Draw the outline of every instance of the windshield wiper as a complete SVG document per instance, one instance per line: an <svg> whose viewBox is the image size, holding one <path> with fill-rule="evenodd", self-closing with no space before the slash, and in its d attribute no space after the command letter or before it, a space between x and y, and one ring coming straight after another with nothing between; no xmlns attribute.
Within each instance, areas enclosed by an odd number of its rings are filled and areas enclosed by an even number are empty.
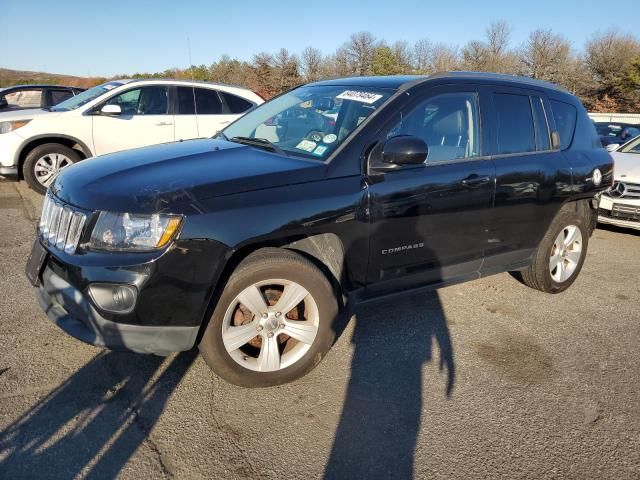
<svg viewBox="0 0 640 480"><path fill-rule="evenodd" d="M229 141L242 144L253 146L260 148L265 148L281 155L288 156L286 152L276 145L267 139L263 138L257 138L240 136L236 136L229 139Z"/></svg>

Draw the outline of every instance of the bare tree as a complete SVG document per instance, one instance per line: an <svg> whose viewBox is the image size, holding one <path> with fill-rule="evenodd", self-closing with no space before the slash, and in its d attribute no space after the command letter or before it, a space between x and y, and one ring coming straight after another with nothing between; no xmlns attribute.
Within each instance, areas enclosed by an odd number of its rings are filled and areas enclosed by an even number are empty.
<svg viewBox="0 0 640 480"><path fill-rule="evenodd" d="M442 43L438 43L433 46L430 61L430 65L429 69L430 73L456 70L460 70L460 53L458 47L453 45L449 45Z"/></svg>
<svg viewBox="0 0 640 480"><path fill-rule="evenodd" d="M408 41L395 41L391 47L391 51L393 55L401 73L411 73L413 69L413 54L409 45Z"/></svg>
<svg viewBox="0 0 640 480"><path fill-rule="evenodd" d="M597 85L593 93L594 97L601 98L606 95L615 98L620 98L623 104L630 108L632 104L637 104L638 93L626 88L625 78L631 67L633 60L640 56L640 43L636 37L619 33L616 29L612 29L596 34L586 43L586 50L585 63Z"/></svg>
<svg viewBox="0 0 640 480"><path fill-rule="evenodd" d="M320 78L322 61L323 60L322 53L319 49L309 46L303 50L301 57L301 70L306 82L312 82L317 80Z"/></svg>
<svg viewBox="0 0 640 480"><path fill-rule="evenodd" d="M429 69L433 46L430 40L426 38L417 41L414 45L413 53L414 63L415 70L419 73L429 73Z"/></svg>
<svg viewBox="0 0 640 480"><path fill-rule="evenodd" d="M298 57L294 54L290 54L286 48L281 48L274 57L275 74L277 81L277 85L278 93L289 89L301 82L301 77L299 71L299 62Z"/></svg>
<svg viewBox="0 0 640 480"><path fill-rule="evenodd" d="M509 49L511 29L505 21L500 20L492 23L486 30L486 41L473 40L466 45L463 50L464 65L465 69L472 70L503 73L515 73L518 66L518 61L517 54Z"/></svg>
<svg viewBox="0 0 640 480"><path fill-rule="evenodd" d="M572 59L570 43L561 35L556 35L549 29L540 29L531 32L528 39L523 45L520 50L519 57L521 64L521 73L527 76L538 79L565 84L569 81L571 75Z"/></svg>
<svg viewBox="0 0 640 480"><path fill-rule="evenodd" d="M352 63L354 64L356 73L361 76L366 75L370 75L372 71L372 64L376 43L375 37L369 32L365 31L362 31L351 35L350 40L344 45L344 50Z"/></svg>

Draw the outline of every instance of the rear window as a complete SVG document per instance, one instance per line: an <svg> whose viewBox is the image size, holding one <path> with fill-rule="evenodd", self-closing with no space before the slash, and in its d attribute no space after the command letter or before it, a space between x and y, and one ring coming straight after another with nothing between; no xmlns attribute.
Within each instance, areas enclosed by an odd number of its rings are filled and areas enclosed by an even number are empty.
<svg viewBox="0 0 640 480"><path fill-rule="evenodd" d="M194 97L194 92L192 88L188 87L177 87L177 95L178 99L177 114L186 114L191 115L195 114Z"/></svg>
<svg viewBox="0 0 640 480"><path fill-rule="evenodd" d="M235 95L226 92L220 91L219 93L223 98L227 106L230 113L234 114L238 114L243 113L248 110L254 106L254 104L245 99Z"/></svg>
<svg viewBox="0 0 640 480"><path fill-rule="evenodd" d="M197 88L195 90L195 97L197 110L197 114L222 114L222 104L219 96L217 90Z"/></svg>
<svg viewBox="0 0 640 480"><path fill-rule="evenodd" d="M560 138L560 146L561 150L567 149L571 143L574 135L576 123L577 111L574 106L557 100L550 100L552 111L558 133Z"/></svg>
<svg viewBox="0 0 640 480"><path fill-rule="evenodd" d="M494 106L496 110L497 120L497 154L506 154L528 152L536 151L535 132L529 97L525 95L509 94L493 94Z"/></svg>

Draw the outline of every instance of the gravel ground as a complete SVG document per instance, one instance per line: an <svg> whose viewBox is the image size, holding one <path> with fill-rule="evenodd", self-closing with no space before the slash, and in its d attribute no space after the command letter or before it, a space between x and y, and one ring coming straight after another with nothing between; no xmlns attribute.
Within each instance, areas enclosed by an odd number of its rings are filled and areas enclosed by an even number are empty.
<svg viewBox="0 0 640 480"><path fill-rule="evenodd" d="M164 358L106 351L77 342L57 329L40 310L23 272L41 200L22 183L0 180L0 245L5 257L0 270L0 478L190 478L580 478L640 478L640 311L640 234L611 228L594 231L585 267L572 289L554 297L526 288L507 273L427 294L360 308L348 322L331 352L310 375L290 385L253 391L229 385L212 374L194 351Z"/></svg>

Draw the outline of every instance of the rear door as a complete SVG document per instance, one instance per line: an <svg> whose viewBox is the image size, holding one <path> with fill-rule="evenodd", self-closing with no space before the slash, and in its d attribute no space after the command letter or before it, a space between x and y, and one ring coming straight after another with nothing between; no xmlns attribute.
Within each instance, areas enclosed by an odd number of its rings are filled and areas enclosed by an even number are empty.
<svg viewBox="0 0 640 480"><path fill-rule="evenodd" d="M150 85L130 89L111 97L105 104L119 105L121 109L121 115L105 115L98 113L104 104L97 106L93 117L93 137L95 152L99 155L139 147L170 142L174 141L174 115L169 113L168 90L167 85Z"/></svg>
<svg viewBox="0 0 640 480"><path fill-rule="evenodd" d="M208 88L195 88L195 99L199 137L206 138L214 136L217 132L221 130L239 116L231 114L225 109L221 96L217 90Z"/></svg>
<svg viewBox="0 0 640 480"><path fill-rule="evenodd" d="M425 140L430 151L424 165L402 167L387 171L372 178L369 188L371 224L370 255L367 290L371 294L431 284L476 274L481 267L494 192L494 167L492 161L483 154L484 140L480 119L480 89L471 85L431 88L411 100L382 131L377 138L380 142L397 135L415 135Z"/></svg>
<svg viewBox="0 0 640 480"><path fill-rule="evenodd" d="M489 230L485 263L482 269L488 271L495 269L500 270L509 265L515 266L529 260L564 198L571 189L571 173L569 165L557 146L552 146L550 131L554 130L549 104L543 92L510 87L490 87L490 121L492 128L491 150L496 171L496 186L495 205Z"/></svg>

